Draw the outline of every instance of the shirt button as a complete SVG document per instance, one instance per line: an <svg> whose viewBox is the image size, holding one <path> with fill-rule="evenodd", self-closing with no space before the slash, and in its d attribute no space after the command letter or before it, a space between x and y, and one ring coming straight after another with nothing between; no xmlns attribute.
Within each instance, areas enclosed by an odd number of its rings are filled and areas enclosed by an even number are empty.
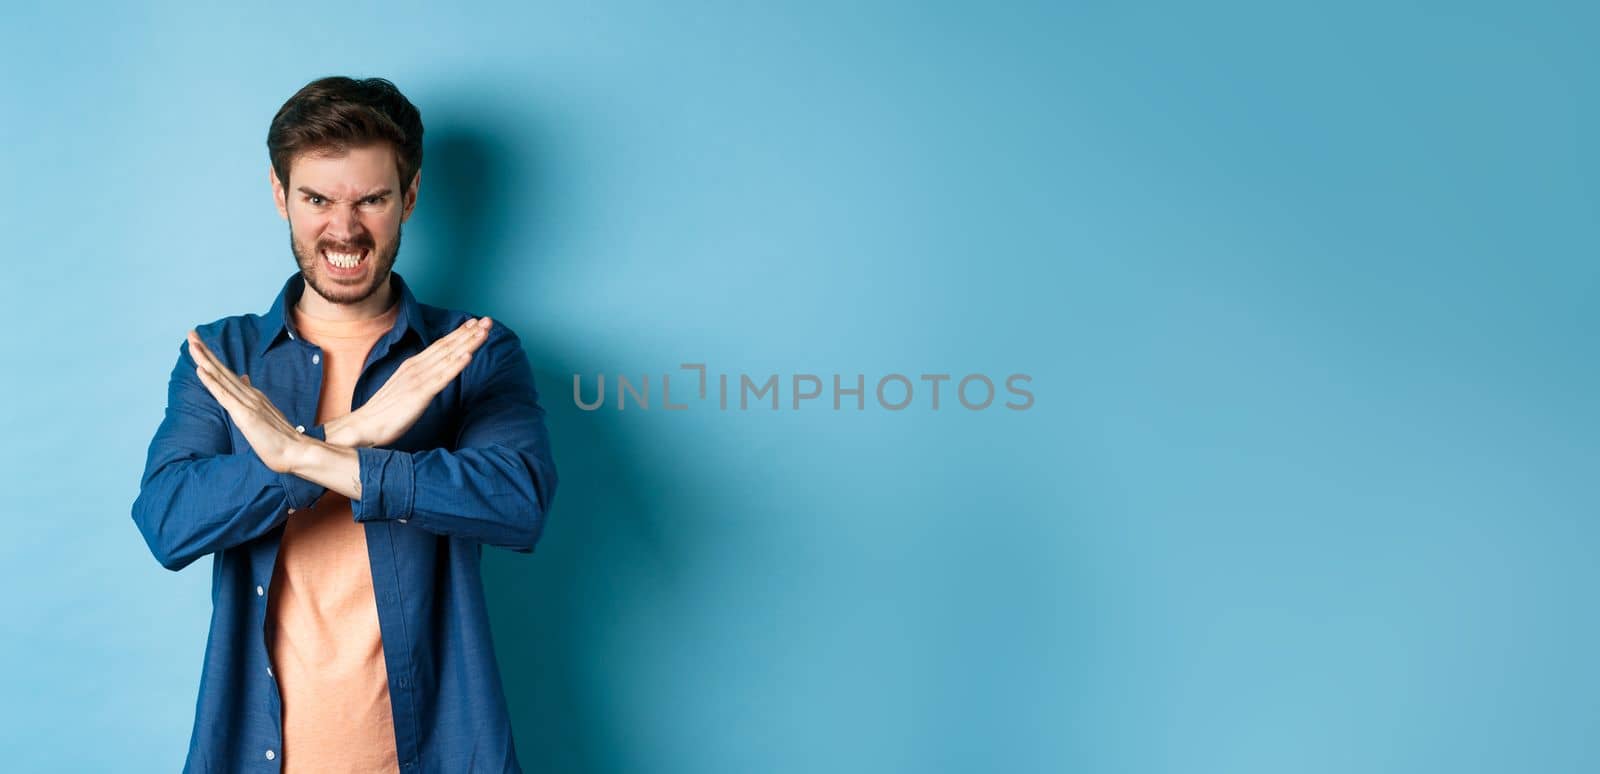
<svg viewBox="0 0 1600 774"><path fill-rule="evenodd" d="M320 354L313 354L312 359L313 364L317 364L320 363Z"/></svg>
<svg viewBox="0 0 1600 774"><path fill-rule="evenodd" d="M267 672L270 678L273 674L272 668L269 665L267 668Z"/></svg>
<svg viewBox="0 0 1600 774"><path fill-rule="evenodd" d="M255 588L258 596L264 596L264 590L263 586L259 585Z"/></svg>
<svg viewBox="0 0 1600 774"><path fill-rule="evenodd" d="M274 750L268 749L265 754L266 760L273 760L276 756Z"/></svg>
<svg viewBox="0 0 1600 774"><path fill-rule="evenodd" d="M297 425L295 429L300 433L304 433L306 428L302 425Z"/></svg>
<svg viewBox="0 0 1600 774"><path fill-rule="evenodd" d="M402 519L398 519L398 523L403 524L407 523L407 519L401 518Z"/></svg>
<svg viewBox="0 0 1600 774"><path fill-rule="evenodd" d="M296 508L291 507L287 509L287 514L293 514L296 512Z"/></svg>

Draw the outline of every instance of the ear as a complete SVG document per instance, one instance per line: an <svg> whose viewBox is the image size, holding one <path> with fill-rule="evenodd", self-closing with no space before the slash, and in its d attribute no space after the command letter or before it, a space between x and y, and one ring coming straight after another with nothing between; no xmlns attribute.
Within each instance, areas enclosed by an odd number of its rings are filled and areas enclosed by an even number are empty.
<svg viewBox="0 0 1600 774"><path fill-rule="evenodd" d="M276 172L269 162L268 169L269 181L273 190L275 205L281 217L286 220L288 219L286 197L286 193L282 185L277 176Z"/></svg>
<svg viewBox="0 0 1600 774"><path fill-rule="evenodd" d="M402 222L406 221L410 216L417 202L418 191L420 184L420 168L415 174L411 183L408 187L404 195L404 208L402 218Z"/></svg>

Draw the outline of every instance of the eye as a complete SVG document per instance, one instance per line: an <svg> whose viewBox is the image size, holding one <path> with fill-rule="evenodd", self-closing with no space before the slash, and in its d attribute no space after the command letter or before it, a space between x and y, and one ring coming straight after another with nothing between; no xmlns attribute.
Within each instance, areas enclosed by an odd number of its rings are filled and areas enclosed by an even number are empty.
<svg viewBox="0 0 1600 774"><path fill-rule="evenodd" d="M381 196L372 196L365 199L363 203L373 204L377 204L381 202L385 197L380 195Z"/></svg>
<svg viewBox="0 0 1600 774"><path fill-rule="evenodd" d="M306 198L308 202L314 205L320 205L322 202L322 197L314 195L311 195Z"/></svg>

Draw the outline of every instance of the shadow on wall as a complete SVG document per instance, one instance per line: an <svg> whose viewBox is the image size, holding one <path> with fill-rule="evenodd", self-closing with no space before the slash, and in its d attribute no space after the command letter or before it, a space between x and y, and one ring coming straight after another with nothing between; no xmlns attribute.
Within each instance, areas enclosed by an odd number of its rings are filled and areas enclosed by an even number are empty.
<svg viewBox="0 0 1600 774"><path fill-rule="evenodd" d="M653 477L644 446L627 438L627 428L610 415L580 411L570 397L573 363L560 353L573 342L550 342L515 308L488 309L489 289L513 276L545 276L546 271L512 272L512 262L541 261L549 176L525 138L533 128L486 120L481 110L469 105L456 113L471 115L470 125L447 114L430 122L417 219L428 224L426 241L415 250L429 303L489 313L512 327L523 341L547 417L560 484L542 539L531 556L486 546L482 566L498 661L513 723L518 756L525 769L569 774L604 774L634 770L639 751L627 750L626 740L634 736L616 725L626 715L608 704L616 674L635 670L602 661L617 633L617 623L646 601L652 588L670 581L687 560L683 536L675 534L673 546L663 541L663 494L685 490L681 481L670 487ZM535 236L535 245L519 239L514 251L504 248L497 236L513 222Z"/></svg>

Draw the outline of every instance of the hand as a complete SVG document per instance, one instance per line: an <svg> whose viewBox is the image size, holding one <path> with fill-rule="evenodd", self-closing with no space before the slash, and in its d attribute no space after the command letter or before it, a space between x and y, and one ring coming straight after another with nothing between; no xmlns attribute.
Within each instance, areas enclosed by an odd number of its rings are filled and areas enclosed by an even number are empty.
<svg viewBox="0 0 1600 774"><path fill-rule="evenodd" d="M387 445L397 440L414 425L434 397L467 366L473 353L485 342L492 322L489 317L468 320L451 333L437 340L422 352L406 360L363 407L323 425L327 443L349 447Z"/></svg>
<svg viewBox="0 0 1600 774"><path fill-rule="evenodd" d="M196 370L203 385L222 406L262 461L274 472L288 472L307 439L295 429L265 395L250 384L248 376L240 377L227 368L203 343L196 332L191 330L188 335L189 352L197 365Z"/></svg>

